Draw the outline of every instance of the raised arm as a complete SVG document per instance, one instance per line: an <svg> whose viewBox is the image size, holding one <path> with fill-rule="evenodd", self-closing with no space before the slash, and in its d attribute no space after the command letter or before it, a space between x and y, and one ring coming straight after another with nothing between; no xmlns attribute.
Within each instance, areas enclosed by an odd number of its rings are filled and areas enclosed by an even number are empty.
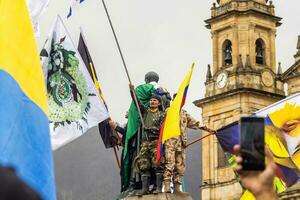
<svg viewBox="0 0 300 200"><path fill-rule="evenodd" d="M189 114L185 111L182 112L185 112L187 120L187 128L194 129L200 129L203 127L200 125L200 121L199 121L194 118Z"/></svg>
<svg viewBox="0 0 300 200"><path fill-rule="evenodd" d="M138 105L136 104L134 96L135 90L135 89L134 85L130 84L129 85L130 92L132 99L132 100L137 108L138 107L139 107L143 115L145 113L146 109L144 105L142 104L138 98L136 98L137 100Z"/></svg>
<svg viewBox="0 0 300 200"><path fill-rule="evenodd" d="M216 133L216 131L209 128L204 125L201 124L200 121L199 121L195 119L189 114L185 111L182 112L186 112L187 120L187 128L196 129L198 129L206 131L210 133Z"/></svg>

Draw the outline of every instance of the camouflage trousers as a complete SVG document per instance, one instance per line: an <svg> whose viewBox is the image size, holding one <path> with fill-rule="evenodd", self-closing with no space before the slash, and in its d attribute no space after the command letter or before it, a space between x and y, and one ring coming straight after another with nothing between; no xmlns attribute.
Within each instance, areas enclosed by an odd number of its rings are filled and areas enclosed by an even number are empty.
<svg viewBox="0 0 300 200"><path fill-rule="evenodd" d="M156 162L157 144L157 140L153 140L155 141L146 141L141 144L140 152L139 153L136 159L135 163L135 167L136 171L142 174L150 175L152 169L154 169L154 171L158 173L162 173L164 168L163 169L163 164L164 160L163 157L158 165Z"/></svg>
<svg viewBox="0 0 300 200"><path fill-rule="evenodd" d="M164 145L165 159L164 180L167 181L171 181L171 177L173 176L173 179L174 183L182 184L182 176L184 175L185 169L185 150L182 144L182 141L180 137L177 138L173 138L166 141Z"/></svg>

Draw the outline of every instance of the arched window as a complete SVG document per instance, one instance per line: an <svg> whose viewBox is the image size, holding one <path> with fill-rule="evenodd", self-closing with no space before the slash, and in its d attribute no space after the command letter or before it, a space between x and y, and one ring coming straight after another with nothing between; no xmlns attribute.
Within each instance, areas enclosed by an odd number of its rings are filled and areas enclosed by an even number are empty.
<svg viewBox="0 0 300 200"><path fill-rule="evenodd" d="M232 65L232 44L230 40L226 40L223 45L223 62L224 66Z"/></svg>
<svg viewBox="0 0 300 200"><path fill-rule="evenodd" d="M256 54L256 63L259 64L264 65L265 63L265 45L263 40L261 39L257 39L256 42L256 50L255 48Z"/></svg>

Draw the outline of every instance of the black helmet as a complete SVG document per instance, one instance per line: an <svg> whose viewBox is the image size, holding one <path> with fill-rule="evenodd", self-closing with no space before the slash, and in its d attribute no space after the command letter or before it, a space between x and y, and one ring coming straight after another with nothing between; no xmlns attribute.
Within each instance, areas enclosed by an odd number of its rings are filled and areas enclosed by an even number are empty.
<svg viewBox="0 0 300 200"><path fill-rule="evenodd" d="M153 82L153 81L157 83L159 80L159 76L156 72L150 71L152 72L148 72L145 76L145 82L148 83Z"/></svg>

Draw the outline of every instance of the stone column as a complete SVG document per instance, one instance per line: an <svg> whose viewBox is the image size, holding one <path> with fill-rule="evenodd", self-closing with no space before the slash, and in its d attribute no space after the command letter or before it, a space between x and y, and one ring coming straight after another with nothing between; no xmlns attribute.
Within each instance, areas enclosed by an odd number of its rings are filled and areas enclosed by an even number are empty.
<svg viewBox="0 0 300 200"><path fill-rule="evenodd" d="M254 32L255 32L255 28L256 24L254 23L250 23L249 26L249 52L248 52L250 59L250 63L255 64L256 62L256 58L255 53L256 55L255 48L256 48L255 44L256 40Z"/></svg>
<svg viewBox="0 0 300 200"><path fill-rule="evenodd" d="M201 192L202 200L208 200L212 199L212 189L211 185L212 181L212 176L213 170L211 164L211 160L213 156L213 153L210 145L211 141L211 137L208 137L202 140L202 185ZM210 119L207 112L209 111L205 109L203 109L202 117L203 119L203 123L207 125L208 127L212 127L209 119Z"/></svg>
<svg viewBox="0 0 300 200"><path fill-rule="evenodd" d="M233 58L232 62L233 66L236 66L238 62L239 54L240 54L239 51L239 41L238 26L237 24L233 24L232 26L231 24L231 28L233 33L232 50L232 60Z"/></svg>
<svg viewBox="0 0 300 200"><path fill-rule="evenodd" d="M220 62L219 64L218 48L218 32L216 31L211 31L211 35L213 46L212 50L213 56L213 66L212 73L213 73L212 75L214 76L216 72L221 66Z"/></svg>
<svg viewBox="0 0 300 200"><path fill-rule="evenodd" d="M269 31L270 41L270 62L269 64L274 73L276 73L276 54L275 43L276 33L276 29L272 29Z"/></svg>

